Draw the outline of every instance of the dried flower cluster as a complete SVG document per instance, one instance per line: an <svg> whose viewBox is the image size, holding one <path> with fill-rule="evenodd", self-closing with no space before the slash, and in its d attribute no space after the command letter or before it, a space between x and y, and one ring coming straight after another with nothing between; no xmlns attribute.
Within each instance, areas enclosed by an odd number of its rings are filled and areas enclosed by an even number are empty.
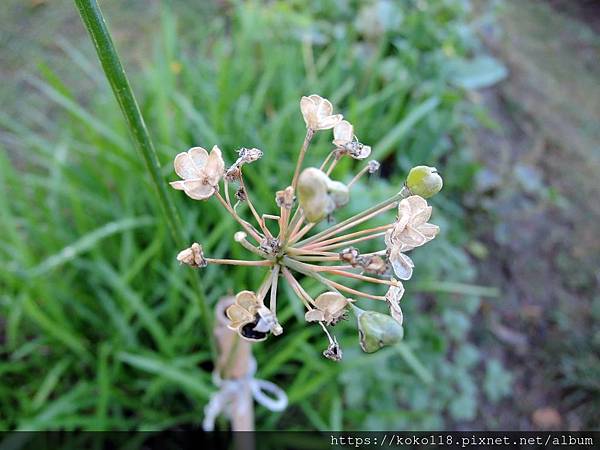
<svg viewBox="0 0 600 450"><path fill-rule="evenodd" d="M174 163L176 173L182 180L170 183L175 189L182 190L191 198L202 201L214 196L243 229L234 234L234 240L260 259L249 260L218 259L206 257L200 244L195 243L176 256L181 263L200 268L210 264L223 264L265 267L269 271L256 291L241 291L226 312L230 322L228 326L246 340L263 341L269 334L278 335L284 331L277 318L277 295L279 280L283 278L306 308L305 321L319 323L329 339L329 346L323 353L327 358L337 361L343 357L338 342L329 329L345 318L349 309L356 314L361 348L366 352L373 352L384 346L398 342L403 336L403 315L399 304L404 292L402 281L412 278L414 264L406 253L430 241L437 235L439 228L429 223L432 209L425 200L442 189L442 179L434 168L423 166L413 167L399 192L386 200L341 222L332 224L335 212L350 202L352 186L364 176L378 170L379 162L369 160L347 184L331 179L331 173L341 158L346 157L362 160L370 156L371 148L361 143L354 134L354 127L339 114L333 114L333 105L317 94L301 98L300 107L307 129L290 186L276 193L275 203L279 209L279 215L260 214L253 205L243 178L244 165L257 161L264 154L258 149L240 148L237 159L226 171L220 148L214 146L210 153L200 147L195 147L176 156ZM301 168L315 132L333 128L333 148L320 167ZM381 214L397 208L397 219L389 224L356 231L348 231ZM358 298L384 301L388 303L390 315L360 309L354 304ZM349 286L344 281L357 280L387 287L386 295L375 295ZM301 285L302 277L312 277L323 285L324 291L314 299ZM386 246L380 251L362 254L354 245L374 239L382 239ZM237 212L239 204L246 204L256 225L242 218ZM304 237L325 218L331 225L309 237ZM277 223L277 231L271 231L268 220ZM235 190L234 203L230 194L232 186ZM268 295L268 307L264 304Z"/></svg>

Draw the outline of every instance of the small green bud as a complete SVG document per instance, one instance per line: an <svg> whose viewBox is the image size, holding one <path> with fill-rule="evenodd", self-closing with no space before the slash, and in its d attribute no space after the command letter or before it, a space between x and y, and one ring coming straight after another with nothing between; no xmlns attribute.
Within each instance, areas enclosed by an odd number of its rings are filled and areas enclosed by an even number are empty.
<svg viewBox="0 0 600 450"><path fill-rule="evenodd" d="M360 345L363 351L369 353L373 353L377 351L381 348L387 345L392 345L401 341L403 337L403 327L398 322L388 315L372 311L363 311L358 314L358 321Z"/></svg>
<svg viewBox="0 0 600 450"><path fill-rule="evenodd" d="M424 198L428 198L431 197L437 193L442 189L443 183L442 177L439 175L435 167L423 166L416 166L411 169L406 180L406 185L412 194L418 195Z"/></svg>

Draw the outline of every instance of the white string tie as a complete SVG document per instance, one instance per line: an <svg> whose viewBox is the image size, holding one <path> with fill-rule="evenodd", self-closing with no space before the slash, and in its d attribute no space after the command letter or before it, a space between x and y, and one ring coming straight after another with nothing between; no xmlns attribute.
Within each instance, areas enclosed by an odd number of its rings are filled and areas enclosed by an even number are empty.
<svg viewBox="0 0 600 450"><path fill-rule="evenodd" d="M271 411L276 412L282 411L287 407L288 401L287 395L283 390L273 383L268 381L254 378L256 371L256 362L254 358L251 358L249 371L244 378L236 379L221 379L217 372L213 372L213 383L220 389L213 394L204 409L204 418L202 424L204 431L213 431L216 418L219 414L223 413L230 418L234 415L241 415L248 414L252 406L247 396L241 394L249 387L255 401Z"/></svg>

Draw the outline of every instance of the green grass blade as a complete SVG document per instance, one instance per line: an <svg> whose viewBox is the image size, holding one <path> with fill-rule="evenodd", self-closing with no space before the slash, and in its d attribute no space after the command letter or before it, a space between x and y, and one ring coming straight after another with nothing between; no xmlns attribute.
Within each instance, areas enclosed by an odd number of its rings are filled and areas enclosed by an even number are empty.
<svg viewBox="0 0 600 450"><path fill-rule="evenodd" d="M177 246L182 249L186 244L183 226L179 215L173 203L167 193L166 184L161 174L158 156L149 134L136 99L130 85L100 8L96 0L74 0L86 28L93 42L106 77L109 82L138 149L142 156L153 183L161 208L170 231ZM204 324L204 331L213 355L216 349L212 332L212 317L209 312L201 284L195 274L191 272L191 282L196 295Z"/></svg>

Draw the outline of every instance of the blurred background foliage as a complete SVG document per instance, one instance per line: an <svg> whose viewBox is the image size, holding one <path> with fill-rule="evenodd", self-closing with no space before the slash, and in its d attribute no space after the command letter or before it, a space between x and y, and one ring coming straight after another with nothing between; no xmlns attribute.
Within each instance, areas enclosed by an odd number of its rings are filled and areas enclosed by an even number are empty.
<svg viewBox="0 0 600 450"><path fill-rule="evenodd" d="M497 213L480 205L474 186L481 185L482 163L466 130L473 128L497 129L498 125L472 92L506 80L508 68L486 50L477 32L494 21L494 14L474 11L468 0L280 1L101 2L157 149L167 180L174 177L171 162L175 154L194 145L219 145L230 164L240 146L261 148L266 155L246 171L255 204L264 211L274 211L274 191L288 185L305 128L299 111L299 97L315 92L325 96L352 122L361 141L371 144L382 165L381 175L359 185L346 215L397 191L410 167L417 164L436 165L446 180L444 191L433 199L433 222L441 226L441 237L414 253L416 269L403 300L406 337L402 346L367 355L361 353L352 319L336 327L345 357L338 365L320 356L327 343L319 328L305 324L299 303L280 299L284 335L254 346L259 377L270 379L286 389L291 403L286 412L273 414L257 406L257 429L438 429L456 426L501 427L509 422L481 421L482 410L498 403L509 409L515 379L503 356L484 347L490 333L478 325L483 310L494 310L503 299L494 279L482 278L477 265L490 251L481 241L480 217ZM142 164L131 143L122 118L72 6L67 0L52 6L38 0L28 5L17 1L3 12L35 26L33 39L48 43L40 47L14 40L14 30L25 26L16 20L3 34L3 74L19 81L0 89L2 102L12 106L0 112L0 182L1 270L0 281L0 429L162 429L198 426L212 389L210 356L184 268L177 266L174 249ZM238 227L223 216L216 202L195 202L174 191L170 193L181 212L190 241L200 241L210 256L244 258L245 252L230 239ZM258 271L212 266L198 273L212 306L223 295L257 287ZM572 375L582 369L588 376L584 389L577 388L586 405L597 406L597 358L563 369ZM322 133L308 156L308 165L320 162L328 150L329 133ZM354 162L346 160L334 170L334 179L350 180ZM38 25L54 23L53 34Z"/></svg>

